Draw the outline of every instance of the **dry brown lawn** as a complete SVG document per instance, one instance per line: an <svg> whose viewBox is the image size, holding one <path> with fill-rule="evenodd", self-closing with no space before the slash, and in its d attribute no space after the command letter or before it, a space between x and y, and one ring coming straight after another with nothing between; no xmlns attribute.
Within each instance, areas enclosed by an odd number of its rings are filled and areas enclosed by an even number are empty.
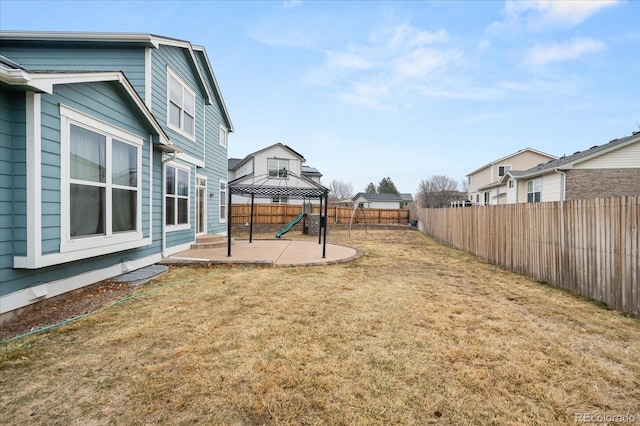
<svg viewBox="0 0 640 426"><path fill-rule="evenodd" d="M101 308L90 315L58 328L0 345L0 423L45 425L136 424L408 424L477 425L571 424L580 419L640 420L640 321L608 310L600 305L500 269L461 252L442 246L415 231L356 230L351 232L332 230L328 241L358 247L366 252L365 256L348 264L293 268L249 267L179 267L139 289L138 296Z"/></svg>

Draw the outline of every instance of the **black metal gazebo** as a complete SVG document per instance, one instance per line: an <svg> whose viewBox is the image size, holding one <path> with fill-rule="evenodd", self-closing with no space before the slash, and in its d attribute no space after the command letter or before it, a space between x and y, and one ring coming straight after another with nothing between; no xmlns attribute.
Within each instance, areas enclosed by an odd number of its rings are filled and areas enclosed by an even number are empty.
<svg viewBox="0 0 640 426"><path fill-rule="evenodd" d="M322 258L326 258L326 239L327 231L328 199L329 189L314 181L304 176L299 176L288 170L281 170L276 177L267 175L258 177L251 175L241 177L231 181L227 184L228 194L227 230L227 256L231 258L232 210L232 198L234 194L251 198L250 223L250 242L252 242L253 230L254 204L255 198L263 198L272 199L276 197L287 197L287 199L311 200L318 199L320 203L320 227L322 231L318 233L318 244L322 244Z"/></svg>

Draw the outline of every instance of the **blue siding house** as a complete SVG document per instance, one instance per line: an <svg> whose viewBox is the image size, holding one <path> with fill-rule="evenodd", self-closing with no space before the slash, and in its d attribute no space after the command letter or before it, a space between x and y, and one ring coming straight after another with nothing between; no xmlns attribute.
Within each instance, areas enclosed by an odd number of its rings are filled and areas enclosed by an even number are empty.
<svg viewBox="0 0 640 426"><path fill-rule="evenodd" d="M0 316L44 299L159 262L162 258L189 248L199 234L226 234L227 138L233 127L205 49L185 41L147 34L0 31Z"/></svg>

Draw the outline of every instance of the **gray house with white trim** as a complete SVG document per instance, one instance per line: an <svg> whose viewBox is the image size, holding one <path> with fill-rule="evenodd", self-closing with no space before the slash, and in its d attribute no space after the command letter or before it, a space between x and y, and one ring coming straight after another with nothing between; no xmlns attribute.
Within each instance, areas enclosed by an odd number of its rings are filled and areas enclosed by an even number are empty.
<svg viewBox="0 0 640 426"><path fill-rule="evenodd" d="M0 314L160 261L164 257L190 247L198 234L222 234L226 233L227 136L233 127L205 49L185 41L148 34L37 32L0 31Z"/></svg>

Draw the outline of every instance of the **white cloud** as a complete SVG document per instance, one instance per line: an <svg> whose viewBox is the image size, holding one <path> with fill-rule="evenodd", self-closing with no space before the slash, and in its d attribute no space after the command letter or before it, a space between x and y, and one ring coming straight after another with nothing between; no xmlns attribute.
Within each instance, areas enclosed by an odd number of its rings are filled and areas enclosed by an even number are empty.
<svg viewBox="0 0 640 426"><path fill-rule="evenodd" d="M604 8L619 4L620 0L545 0L525 1L507 0L503 12L505 19L500 21L496 21L489 25L488 31L499 32L517 32L523 29L537 31L552 27L575 27Z"/></svg>
<svg viewBox="0 0 640 426"><path fill-rule="evenodd" d="M301 5L302 4L302 0L287 0L283 2L283 5L285 9L289 9L297 7Z"/></svg>
<svg viewBox="0 0 640 426"><path fill-rule="evenodd" d="M443 68L461 58L462 53L454 51L445 51L429 48L416 48L397 58L393 64L393 73L396 79L404 80L424 77L437 70Z"/></svg>
<svg viewBox="0 0 640 426"><path fill-rule="evenodd" d="M601 41L588 38L579 38L563 43L555 43L547 45L538 45L531 48L524 58L525 64L538 65L543 65L552 62L563 61L575 59L587 54L596 52L606 48L606 44Z"/></svg>
<svg viewBox="0 0 640 426"><path fill-rule="evenodd" d="M338 49L324 51L326 59L323 65L314 69L308 75L309 83L334 87L336 97L347 103L379 108L388 106L393 100L405 95L417 95L421 93L419 87L427 82L432 81L463 58L462 51L448 46L449 36L445 29L429 32L405 23L372 31L369 38L359 43L352 43Z"/></svg>
<svg viewBox="0 0 640 426"><path fill-rule="evenodd" d="M349 70L364 70L372 68L374 66L369 59L364 56L348 52L338 52L326 51L327 59L327 66L331 68L335 68Z"/></svg>

